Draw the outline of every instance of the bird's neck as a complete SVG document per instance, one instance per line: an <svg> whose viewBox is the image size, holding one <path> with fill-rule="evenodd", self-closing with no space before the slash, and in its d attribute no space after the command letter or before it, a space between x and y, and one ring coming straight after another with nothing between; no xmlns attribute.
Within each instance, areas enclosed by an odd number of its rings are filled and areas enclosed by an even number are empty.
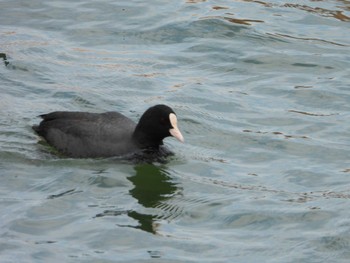
<svg viewBox="0 0 350 263"><path fill-rule="evenodd" d="M155 138L151 135L153 134L147 134L143 132L136 128L133 134L133 139L138 146L143 149L147 148L151 148L158 149L160 145L163 145L163 141Z"/></svg>

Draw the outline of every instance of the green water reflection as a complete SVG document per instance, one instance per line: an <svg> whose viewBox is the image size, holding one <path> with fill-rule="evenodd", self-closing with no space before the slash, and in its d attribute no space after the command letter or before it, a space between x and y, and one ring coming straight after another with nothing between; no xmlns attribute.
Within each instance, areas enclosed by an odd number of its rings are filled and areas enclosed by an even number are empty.
<svg viewBox="0 0 350 263"><path fill-rule="evenodd" d="M134 185L134 188L128 192L137 200L139 204L146 208L155 208L166 201L174 196L178 189L176 185L168 174L165 170L161 168L151 164L146 164L142 165L139 165L135 167L136 174L128 178ZM158 214L149 214L141 213L137 211L129 211L127 215L138 221L139 225L135 228L141 229L148 232L156 233L156 221L162 218L162 216Z"/></svg>
<svg viewBox="0 0 350 263"><path fill-rule="evenodd" d="M136 199L141 206L138 210L134 209L126 210L106 210L102 213L96 215L96 217L127 215L138 223L135 225L117 225L121 227L130 227L143 230L155 234L157 233L158 221L172 216L169 211L166 211L168 207L167 201L174 197L178 193L180 189L164 168L151 164L140 164L135 167L135 174L127 178L134 186L129 192L132 197Z"/></svg>

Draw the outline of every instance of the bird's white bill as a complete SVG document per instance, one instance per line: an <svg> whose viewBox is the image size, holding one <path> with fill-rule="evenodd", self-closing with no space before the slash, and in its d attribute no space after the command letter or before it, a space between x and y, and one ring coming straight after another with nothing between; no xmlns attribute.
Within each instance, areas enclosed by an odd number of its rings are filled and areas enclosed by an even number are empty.
<svg viewBox="0 0 350 263"><path fill-rule="evenodd" d="M178 130L177 122L177 118L175 114L173 113L172 112L169 116L170 122L173 128L169 130L170 134L181 142L184 143L184 138L179 129Z"/></svg>

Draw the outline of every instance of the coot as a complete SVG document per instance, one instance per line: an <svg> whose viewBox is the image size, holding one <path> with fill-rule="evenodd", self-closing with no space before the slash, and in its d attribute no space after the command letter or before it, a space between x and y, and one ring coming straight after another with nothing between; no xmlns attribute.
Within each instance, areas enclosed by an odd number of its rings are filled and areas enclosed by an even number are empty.
<svg viewBox="0 0 350 263"><path fill-rule="evenodd" d="M141 117L138 124L118 112L113 112L97 113L58 111L46 114L40 115L42 119L41 124L33 126L34 131L41 136L51 145L64 155L69 157L84 158L121 156L148 151L156 152L161 149L165 137L172 136L184 143L184 139L177 125L177 119L176 115L172 109L165 105L157 105L148 109Z"/></svg>

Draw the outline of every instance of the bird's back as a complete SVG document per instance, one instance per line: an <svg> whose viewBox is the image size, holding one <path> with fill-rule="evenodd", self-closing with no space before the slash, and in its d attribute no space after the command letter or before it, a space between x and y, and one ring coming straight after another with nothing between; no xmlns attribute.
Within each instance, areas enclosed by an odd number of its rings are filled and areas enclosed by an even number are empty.
<svg viewBox="0 0 350 263"><path fill-rule="evenodd" d="M104 157L128 154L138 149L133 140L132 135L136 125L133 121L121 114L116 112L97 113L75 112L64 112L53 112L48 114L42 115L43 121L37 126L33 126L33 129L49 143L62 153L71 157Z"/></svg>

